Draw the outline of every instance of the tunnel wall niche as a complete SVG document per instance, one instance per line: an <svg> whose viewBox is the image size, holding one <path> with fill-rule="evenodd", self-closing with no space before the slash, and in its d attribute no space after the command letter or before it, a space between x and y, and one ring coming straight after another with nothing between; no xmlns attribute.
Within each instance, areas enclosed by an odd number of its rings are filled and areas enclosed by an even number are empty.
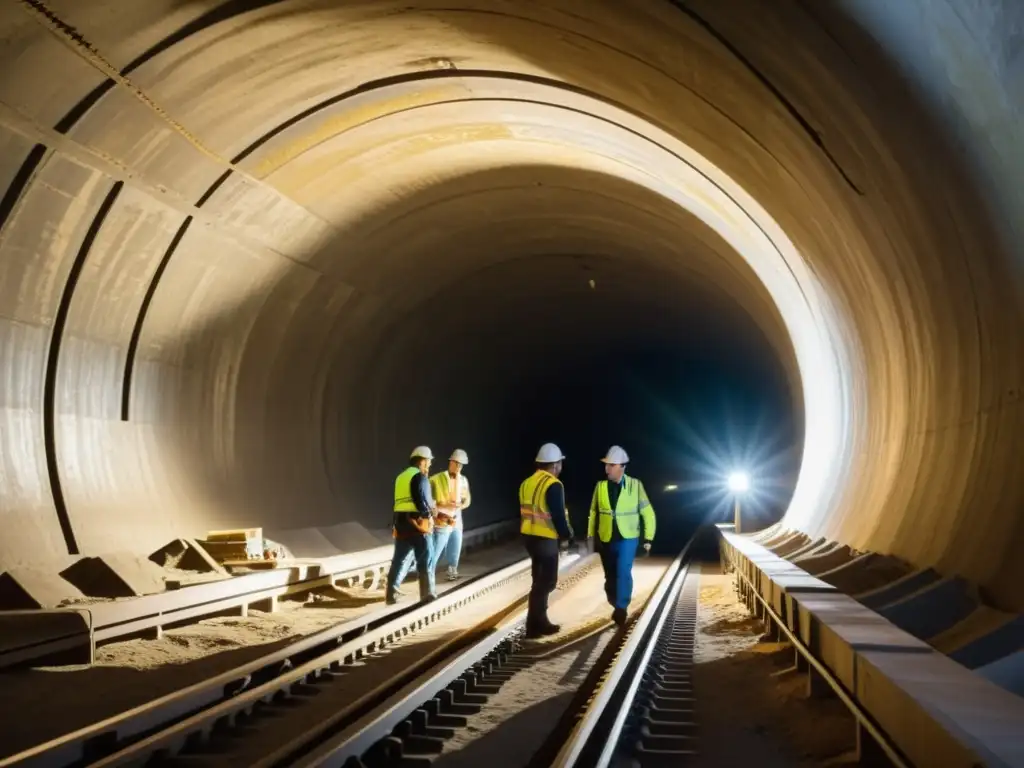
<svg viewBox="0 0 1024 768"><path fill-rule="evenodd" d="M87 52L24 5L7 4L0 14L4 34L0 170L0 330L6 375L2 384L3 454L2 562L140 542L158 532L239 521L257 511L293 522L339 512L337 467L352 461L353 434L338 442L322 432L337 382L336 356L377 340L377 329L422 298L386 277L402 266L384 256L369 261L328 249L370 205L459 163L535 161L544 144L565 164L628 165L640 151L591 128L614 108L639 136L667 135L736 185L739 204L792 250L760 279L798 285L821 306L832 358L816 371L800 363L806 398L840 403L826 464L805 466L787 522L804 530L965 574L1003 604L1019 603L1022 484L1021 328L1020 197L1019 66L1010 41L1024 11L1018 4L888 3L872 0L811 4L637 2L465 3L443 10L418 2L337 4L284 0L254 10L205 2L175 5L59 0L48 6L96 50ZM238 452L257 452L271 475L304 495L285 499L254 492L251 481L234 473ZM476 126L452 126L452 105L481 116ZM124 374L129 353L135 355L126 414ZM837 386L815 394L808 383L834 375ZM722 226L735 212L702 209ZM392 116L401 115L409 135L398 141Z"/></svg>

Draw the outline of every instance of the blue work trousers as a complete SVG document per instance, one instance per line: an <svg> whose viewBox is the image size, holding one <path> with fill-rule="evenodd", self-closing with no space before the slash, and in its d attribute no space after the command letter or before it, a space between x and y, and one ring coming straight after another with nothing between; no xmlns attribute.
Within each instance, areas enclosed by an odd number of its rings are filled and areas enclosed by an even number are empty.
<svg viewBox="0 0 1024 768"><path fill-rule="evenodd" d="M607 542L599 542L598 546L605 577L605 590L608 602L616 609L627 609L631 600L633 588L632 567L638 547L639 539L620 539Z"/></svg>
<svg viewBox="0 0 1024 768"><path fill-rule="evenodd" d="M393 557L389 571L387 586L387 597L392 597L415 561L419 577L419 590L421 599L436 594L434 572L431 564L433 560L433 542L431 534L411 537L395 539Z"/></svg>
<svg viewBox="0 0 1024 768"><path fill-rule="evenodd" d="M435 527L432 533L425 537L430 543L430 554L428 565L431 595L435 593L436 567L441 556L445 553L451 528ZM396 589L405 580L415 561L414 552L410 550L405 555L399 566L395 581L389 583L394 583Z"/></svg>
<svg viewBox="0 0 1024 768"><path fill-rule="evenodd" d="M461 518L454 527L450 528L450 534L445 552L445 556L448 567L458 570L462 546L463 534L463 528Z"/></svg>
<svg viewBox="0 0 1024 768"><path fill-rule="evenodd" d="M431 574L433 579L439 561L445 553L452 529L451 527L444 527L436 526L433 531L432 556L430 566Z"/></svg>

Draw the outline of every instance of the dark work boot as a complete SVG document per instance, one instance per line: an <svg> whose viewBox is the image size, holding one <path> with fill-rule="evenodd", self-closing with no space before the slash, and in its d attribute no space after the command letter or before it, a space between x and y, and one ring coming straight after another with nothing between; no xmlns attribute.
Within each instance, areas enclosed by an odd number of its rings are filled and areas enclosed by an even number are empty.
<svg viewBox="0 0 1024 768"><path fill-rule="evenodd" d="M560 631L561 626L549 622L538 627L532 627L527 629L525 636L528 639L535 639L556 634Z"/></svg>
<svg viewBox="0 0 1024 768"><path fill-rule="evenodd" d="M612 614L612 621L616 624L621 627L625 626L627 617L627 613L626 609L620 608L615 608Z"/></svg>

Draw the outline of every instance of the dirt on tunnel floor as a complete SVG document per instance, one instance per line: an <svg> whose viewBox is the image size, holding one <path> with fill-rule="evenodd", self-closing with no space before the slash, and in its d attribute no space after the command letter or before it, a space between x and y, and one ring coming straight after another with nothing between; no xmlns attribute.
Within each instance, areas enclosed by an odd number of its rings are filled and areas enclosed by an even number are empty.
<svg viewBox="0 0 1024 768"><path fill-rule="evenodd" d="M794 652L790 646L761 639L765 628L736 596L733 575L723 575L717 565L702 566L693 682L697 715L699 764L729 766L756 765L760 768L787 768L852 764L855 745L854 719L836 697L805 699L807 674L794 671Z"/></svg>
<svg viewBox="0 0 1024 768"><path fill-rule="evenodd" d="M484 764L491 768L524 768L562 716L578 689L614 634L610 627L554 652L567 638L610 617L611 609L605 596L603 572L599 563L588 575L551 605L548 615L552 621L561 625L561 633L530 646L531 650L551 653L527 668L516 672L484 706L480 713L470 717L466 728L457 729L454 737L445 743L443 754L434 761L436 768L476 768ZM638 558L634 565L634 593L630 611L639 610L671 561L664 558Z"/></svg>
<svg viewBox="0 0 1024 768"><path fill-rule="evenodd" d="M275 613L250 610L248 616L220 616L166 631L161 639L133 639L107 644L97 649L95 664L31 669L0 673L0 709L10 714L0 722L0 759L100 721L258 659L325 628L357 618L383 606L383 588L361 605L343 605L335 600L310 597L303 601L281 600ZM439 593L458 586L472 577L516 561L526 556L519 540L464 554L460 582L446 582L442 568L437 585ZM416 589L415 580L406 582L404 603L411 603Z"/></svg>

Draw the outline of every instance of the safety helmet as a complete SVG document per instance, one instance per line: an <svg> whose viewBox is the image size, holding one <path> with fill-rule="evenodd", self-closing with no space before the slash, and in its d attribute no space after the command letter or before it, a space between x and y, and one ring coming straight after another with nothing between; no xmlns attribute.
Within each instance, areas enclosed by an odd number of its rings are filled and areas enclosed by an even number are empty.
<svg viewBox="0 0 1024 768"><path fill-rule="evenodd" d="M553 463L563 460L565 457L558 446L552 443L546 443L540 448L536 457L535 461L542 464Z"/></svg>
<svg viewBox="0 0 1024 768"><path fill-rule="evenodd" d="M409 459L423 458L421 459L433 460L434 457L430 448L426 446L417 446L412 452Z"/></svg>
<svg viewBox="0 0 1024 768"><path fill-rule="evenodd" d="M449 458L450 461L455 461L465 466L469 463L468 457L465 451L461 449L455 449Z"/></svg>
<svg viewBox="0 0 1024 768"><path fill-rule="evenodd" d="M625 450L621 447L616 445L608 449L605 457L601 459L602 462L608 464L619 464L623 465L629 463L629 457Z"/></svg>

